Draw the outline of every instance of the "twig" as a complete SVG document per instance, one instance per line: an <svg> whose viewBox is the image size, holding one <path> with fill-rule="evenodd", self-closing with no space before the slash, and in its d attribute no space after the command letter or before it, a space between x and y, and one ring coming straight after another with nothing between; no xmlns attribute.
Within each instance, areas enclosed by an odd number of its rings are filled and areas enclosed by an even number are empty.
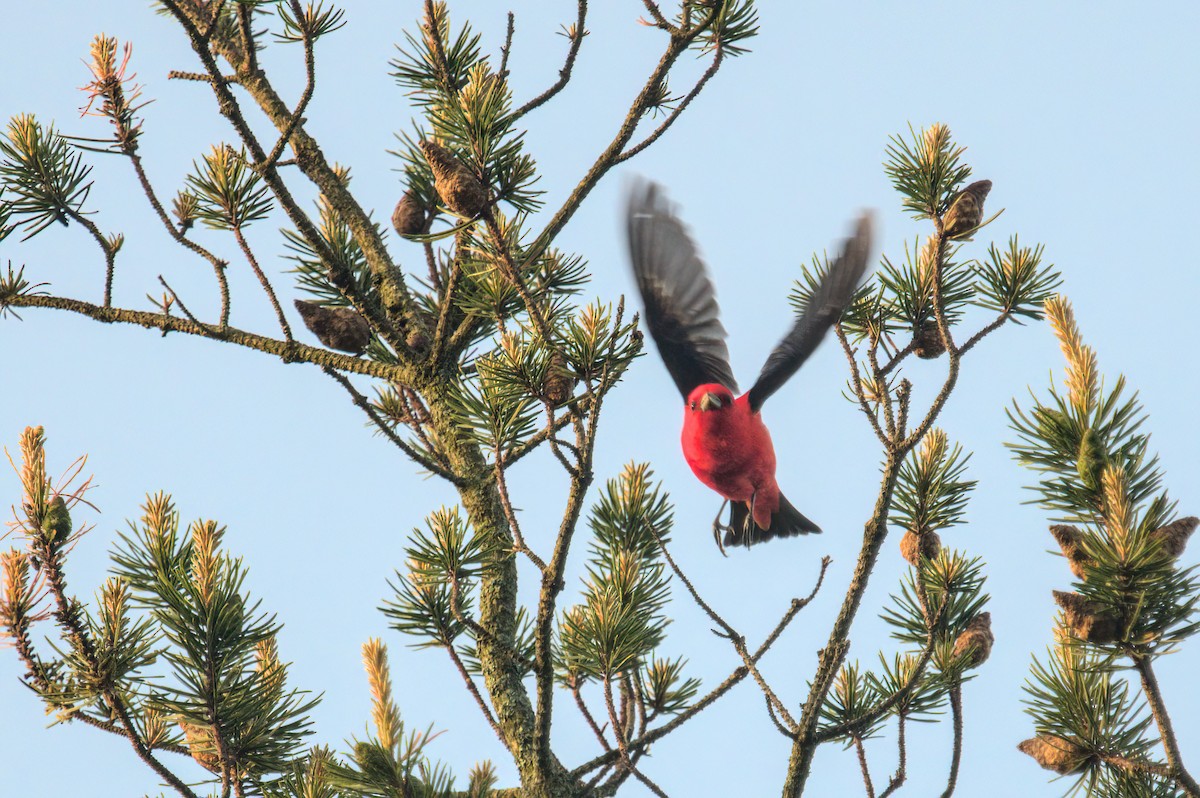
<svg viewBox="0 0 1200 798"><path fill-rule="evenodd" d="M270 169L275 167L298 125L302 122L304 114L315 90L315 73L314 42L308 29L302 30L304 52L306 83L300 99L284 130L264 162L257 167L261 169ZM298 21L304 18L304 11L297 0L290 0L292 11Z"/></svg>
<svg viewBox="0 0 1200 798"><path fill-rule="evenodd" d="M145 311L101 306L71 298L43 295L25 294L6 298L6 304L13 307L38 307L69 311L103 323L118 323L131 324L168 332L178 332L227 342L273 355L290 362L305 362L320 366L392 380L401 379L404 372L396 366L347 355L299 343L282 341L231 327L219 329L183 318Z"/></svg>
<svg viewBox="0 0 1200 798"><path fill-rule="evenodd" d="M493 714L453 645L444 646L464 681L468 690L471 694L501 743L508 748L509 744Z"/></svg>
<svg viewBox="0 0 1200 798"><path fill-rule="evenodd" d="M715 54L712 62L694 86L656 129L641 142L618 155L615 162L620 163L633 157L651 145L666 132L695 97L701 92L708 81L716 74L723 62L724 56L724 51L719 42L715 48Z"/></svg>
<svg viewBox="0 0 1200 798"><path fill-rule="evenodd" d="M794 736L797 727L795 721L756 667L756 660L751 656L746 648L744 638L702 599L691 582L675 562L657 529L650 527L667 562L697 604L724 632L722 636L729 640L767 699L768 703L772 705L789 730L788 736Z"/></svg>
<svg viewBox="0 0 1200 798"><path fill-rule="evenodd" d="M886 789L880 794L878 798L887 798L900 788L906 782L906 715L902 713L898 717L897 741L898 749L898 765L896 773L892 776Z"/></svg>
<svg viewBox="0 0 1200 798"><path fill-rule="evenodd" d="M500 464L500 457L498 453L493 472L503 510L513 536L516 549L527 556L539 570L544 573L546 569L546 564L539 556L528 547L521 532L518 520L512 507L504 471Z"/></svg>
<svg viewBox="0 0 1200 798"><path fill-rule="evenodd" d="M899 350L896 354L891 357L888 362L881 367L880 372L881 376L885 376L901 363L908 355L912 353L915 347L915 341L910 341L908 345L903 349Z"/></svg>
<svg viewBox="0 0 1200 798"><path fill-rule="evenodd" d="M488 231L499 254L504 273L519 295L534 326L547 347L555 350L553 333L541 309L530 293L523 280L518 266L509 250L508 245L491 209L487 208L482 215Z"/></svg>
<svg viewBox="0 0 1200 798"><path fill-rule="evenodd" d="M571 77L574 64L583 39L587 34L585 23L587 12L587 0L577 0L577 19L570 40L570 44L564 65L560 70L558 80L544 92L523 105L514 113L513 118L518 119L549 101L567 85ZM510 12L505 46L500 73L505 74L513 29L513 18Z"/></svg>
<svg viewBox="0 0 1200 798"><path fill-rule="evenodd" d="M953 794L956 787L961 760L963 727L962 712L961 683L956 682L950 689L949 696L952 713L953 733L953 744L951 765L946 790L941 794L941 798L950 798Z"/></svg>
<svg viewBox="0 0 1200 798"><path fill-rule="evenodd" d="M535 664L536 720L534 730L534 752L539 762L547 766L551 758L550 735L554 680L552 635L557 596L564 586L563 578L570 544L580 516L585 496L593 478L590 459L592 440L584 442L588 457L581 461L578 473L572 477L567 503L557 535L554 550L547 567L543 569L535 625Z"/></svg>
<svg viewBox="0 0 1200 798"><path fill-rule="evenodd" d="M624 732L618 720L615 710L612 697L611 682L606 676L603 681L604 696L610 719L618 744L618 749L623 766L657 796L661 798L670 798L667 794L646 776L639 771L630 757L628 743Z"/></svg>
<svg viewBox="0 0 1200 798"><path fill-rule="evenodd" d="M901 378L897 393L897 398L899 406L899 411L897 423L897 435L903 439L906 435L907 426L909 417L912 383L906 378Z"/></svg>
<svg viewBox="0 0 1200 798"><path fill-rule="evenodd" d="M1175 780L1175 774L1170 766L1160 763L1143 760L1132 759L1124 756L1111 754L1098 757L1105 763L1128 772L1139 772L1152 774L1168 780Z"/></svg>
<svg viewBox="0 0 1200 798"><path fill-rule="evenodd" d="M252 30L252 23L251 16L253 12L253 6L245 3L237 3L237 11L239 30L245 53L245 70L251 73L257 72L258 68L256 47Z"/></svg>
<svg viewBox="0 0 1200 798"><path fill-rule="evenodd" d="M144 193L163 225L174 240L204 258L212 265L217 280L221 302L220 323L221 328L227 327L230 313L230 296L225 270L227 263L186 236L171 220L159 199L145 171L141 157L134 151L126 153L132 164Z"/></svg>
<svg viewBox="0 0 1200 798"><path fill-rule="evenodd" d="M877 342L873 342L867 347L868 357L868 362L872 372L872 378L875 382L880 398L889 440L894 440L897 436L895 415L893 407L890 389L881 373L877 355Z"/></svg>
<svg viewBox="0 0 1200 798"><path fill-rule="evenodd" d="M462 478L431 460L398 436L388 423L382 418L364 395L358 391L346 376L329 366L322 366L322 370L341 385L350 395L355 405L361 409L390 441L423 468L457 486L466 484Z"/></svg>
<svg viewBox="0 0 1200 798"><path fill-rule="evenodd" d="M206 73L201 73L178 70L169 70L167 77L170 79L210 83L214 82L213 76ZM240 78L234 74L227 76L220 76L219 81L226 84L236 84L240 82Z"/></svg>
<svg viewBox="0 0 1200 798"><path fill-rule="evenodd" d="M755 652L752 658L757 663L802 609L808 605L815 598L821 587L832 560L830 556L824 556L821 561L819 575L813 588L807 596L801 599L792 599L790 606L776 626Z"/></svg>
<svg viewBox="0 0 1200 798"><path fill-rule="evenodd" d="M156 278L170 294L176 305L177 304L188 319L197 324L203 326L201 322L191 313L173 288L169 285L161 274Z"/></svg>
<svg viewBox="0 0 1200 798"><path fill-rule="evenodd" d="M704 21L685 31L672 31L666 51L632 103L613 140L593 163L586 174L526 251L525 264L535 263L558 233L572 217L582 202L604 175L618 163L617 159L634 134L641 118L654 101L660 86L678 59L698 36L711 25L715 18L716 10L710 10Z"/></svg>
<svg viewBox="0 0 1200 798"><path fill-rule="evenodd" d="M860 768L868 798L875 798L875 793L861 737L855 736L853 739Z"/></svg>
<svg viewBox="0 0 1200 798"><path fill-rule="evenodd" d="M661 29L669 31L674 31L673 27L666 19L658 5L654 0L643 0L643 3L655 24Z"/></svg>
<svg viewBox="0 0 1200 798"><path fill-rule="evenodd" d="M1008 320L1007 314L1002 314L986 326L978 331L959 348L960 355L964 354L972 348L986 336L1000 327Z"/></svg>
<svg viewBox="0 0 1200 798"><path fill-rule="evenodd" d="M665 724L650 731L629 743L631 751L644 749L666 736L699 714L722 697L750 673L745 664L737 666L725 679L702 698ZM811 593L805 599L794 599L781 620L755 652L752 658L757 663L798 613L814 599L822 584L831 561L828 556L822 559L819 577ZM615 753L608 753L597 757L573 769L570 775L576 779L597 768L610 764L616 760Z"/></svg>
<svg viewBox="0 0 1200 798"><path fill-rule="evenodd" d="M834 325L835 333L851 368L851 383L853 391L861 409L867 417L874 432L886 451L892 447L892 443L881 427L875 414L871 410L863 392L861 377L856 358L842 327L840 323Z"/></svg>
<svg viewBox="0 0 1200 798"><path fill-rule="evenodd" d="M553 436L571 421L570 416L564 415L551 421L543 428L520 444L516 445L505 453L503 461L503 468L508 468L537 448L540 444L553 439ZM583 404L582 410L586 412L587 405Z"/></svg>
<svg viewBox="0 0 1200 798"><path fill-rule="evenodd" d="M1131 655L1135 668L1139 674L1143 691L1149 704L1165 750L1167 762L1172 771L1172 778L1193 798L1200 796L1200 787L1184 765L1177 738L1154 672L1149 655Z"/></svg>
<svg viewBox="0 0 1200 798"><path fill-rule="evenodd" d="M580 685L576 682L570 688L578 708L585 721L591 729L605 751L611 751L612 749L604 734L603 730L598 724L583 699L581 693Z"/></svg>
<svg viewBox="0 0 1200 798"><path fill-rule="evenodd" d="M234 225L233 230L234 236L253 271L263 288L276 314L282 332L286 341L292 344L293 338L290 326L275 293L273 287L260 266L241 230L240 226Z"/></svg>
<svg viewBox="0 0 1200 798"><path fill-rule="evenodd" d="M513 38L515 30L515 16L513 12L509 10L507 17L505 40L500 50L501 54L501 58L498 73L501 79L507 79L508 75L508 63L511 52Z"/></svg>
<svg viewBox="0 0 1200 798"><path fill-rule="evenodd" d="M69 217L83 226L97 242L105 257L106 271L103 296L104 296L103 306L107 308L112 306L112 288L115 270L115 260L116 250L109 242L100 231L97 225L77 210L67 207L65 211Z"/></svg>

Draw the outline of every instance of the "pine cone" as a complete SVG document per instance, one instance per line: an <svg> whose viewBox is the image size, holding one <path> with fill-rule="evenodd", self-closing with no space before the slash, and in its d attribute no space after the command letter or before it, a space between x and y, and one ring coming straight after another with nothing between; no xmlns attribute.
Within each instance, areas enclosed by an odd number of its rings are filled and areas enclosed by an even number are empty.
<svg viewBox="0 0 1200 798"><path fill-rule="evenodd" d="M327 347L358 355L365 351L371 340L372 332L368 322L351 307L327 307L316 302L296 299L294 303L306 327Z"/></svg>
<svg viewBox="0 0 1200 798"><path fill-rule="evenodd" d="M962 657L968 657L965 668L974 668L986 661L989 656L995 638L991 629L990 612L981 612L972 619L956 639L953 651L955 658Z"/></svg>
<svg viewBox="0 0 1200 798"><path fill-rule="evenodd" d="M1064 738L1047 734L1040 734L1018 744L1017 749L1032 757L1042 767L1062 775L1079 773L1086 767L1089 757L1081 747Z"/></svg>
<svg viewBox="0 0 1200 798"><path fill-rule="evenodd" d="M487 206L487 191L478 178L447 150L431 140L421 140L419 145L433 173L437 193L448 208L457 215L466 218L476 218Z"/></svg>
<svg viewBox="0 0 1200 798"><path fill-rule="evenodd" d="M981 180L968 185L956 196L943 218L943 229L945 237L953 239L962 237L974 230L982 222L984 202L992 186L991 180Z"/></svg>
<svg viewBox="0 0 1200 798"><path fill-rule="evenodd" d="M72 520L67 509L65 501L61 495L56 495L48 504L41 523L41 528L48 541L54 544L60 544L65 541L72 531Z"/></svg>
<svg viewBox="0 0 1200 798"><path fill-rule="evenodd" d="M927 531L921 534L909 529L900 540L900 551L905 560L915 567L919 565L920 558L933 559L940 553L940 538L934 531Z"/></svg>
<svg viewBox="0 0 1200 798"><path fill-rule="evenodd" d="M1089 600L1076 593L1059 591L1052 591L1055 601L1063 610L1065 623L1072 635L1078 639L1095 644L1109 644L1119 640L1123 632L1121 619L1111 612L1107 611L1099 602Z"/></svg>
<svg viewBox="0 0 1200 798"><path fill-rule="evenodd" d="M1188 539L1200 523L1200 519L1196 517L1185 517L1172 522L1150 533L1150 538L1160 543L1166 553L1173 558L1179 557L1185 549Z"/></svg>
<svg viewBox="0 0 1200 798"><path fill-rule="evenodd" d="M391 220L394 227L401 236L408 237L423 233L428 219L426 210L412 190L408 190L404 194L395 207Z"/></svg>
<svg viewBox="0 0 1200 798"><path fill-rule="evenodd" d="M1052 525L1049 530L1059 545L1073 574L1080 580L1085 579L1083 566L1091 563L1090 558L1085 555L1081 549L1080 544L1083 538L1083 532L1074 526L1066 525Z"/></svg>
<svg viewBox="0 0 1200 798"><path fill-rule="evenodd" d="M913 343L913 354L922 359L935 359L941 356L946 350L937 323L935 319L925 319L914 332Z"/></svg>
<svg viewBox="0 0 1200 798"><path fill-rule="evenodd" d="M1090 427L1081 440L1077 462L1077 470L1083 484L1090 490L1095 491L1099 489L1101 485L1103 471L1108 459L1107 453L1102 444L1098 433Z"/></svg>
<svg viewBox="0 0 1200 798"><path fill-rule="evenodd" d="M570 399L573 394L577 381L572 375L566 362L561 354L555 352L552 356L546 372L541 394L543 399L555 407L560 406Z"/></svg>
<svg viewBox="0 0 1200 798"><path fill-rule="evenodd" d="M220 760L215 750L213 736L209 728L179 720L178 724L184 733L187 746L194 760L204 768L215 773L221 773Z"/></svg>
<svg viewBox="0 0 1200 798"><path fill-rule="evenodd" d="M406 336L406 344L416 353L422 355L427 352L430 344L430 337L427 331L423 327L417 326L410 328Z"/></svg>

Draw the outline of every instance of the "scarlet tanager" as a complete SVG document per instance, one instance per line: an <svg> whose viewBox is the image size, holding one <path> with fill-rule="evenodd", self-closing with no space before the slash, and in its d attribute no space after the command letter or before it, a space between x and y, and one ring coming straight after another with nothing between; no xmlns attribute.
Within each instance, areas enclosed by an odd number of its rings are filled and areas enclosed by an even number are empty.
<svg viewBox="0 0 1200 798"><path fill-rule="evenodd" d="M771 439L760 413L763 403L795 373L846 309L865 273L872 236L872 218L864 212L858 219L853 234L814 290L803 314L773 351L751 389L735 399L738 389L731 368L713 285L691 237L657 184L639 181L630 192L627 211L627 233L634 275L645 306L645 321L665 365L685 400L681 440L684 456L697 478L732 503L729 524L721 524L719 510L713 533L721 547L720 531L725 531L724 545L749 545L774 538L820 532L820 528L791 505L775 483L776 460Z"/></svg>

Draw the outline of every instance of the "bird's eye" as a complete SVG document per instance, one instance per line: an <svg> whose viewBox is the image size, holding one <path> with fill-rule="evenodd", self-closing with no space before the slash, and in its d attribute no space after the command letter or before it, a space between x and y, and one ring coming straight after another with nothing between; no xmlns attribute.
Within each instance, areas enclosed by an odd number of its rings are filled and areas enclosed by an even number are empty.
<svg viewBox="0 0 1200 798"><path fill-rule="evenodd" d="M694 411L696 408L696 403L694 402L689 402L689 406L688 404L689 409Z"/></svg>

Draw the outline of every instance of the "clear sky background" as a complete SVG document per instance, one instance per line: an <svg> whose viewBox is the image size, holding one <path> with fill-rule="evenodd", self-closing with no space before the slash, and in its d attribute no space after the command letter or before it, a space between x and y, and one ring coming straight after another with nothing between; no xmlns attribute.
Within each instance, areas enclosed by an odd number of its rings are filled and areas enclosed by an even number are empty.
<svg viewBox="0 0 1200 798"><path fill-rule="evenodd" d="M1200 7L1190 2L856 2L765 3L752 54L730 61L666 137L601 183L559 238L561 247L587 256L595 278L587 292L610 301L632 290L619 225L621 174L642 174L666 184L699 241L717 281L735 372L747 384L791 319L785 298L800 264L841 237L857 208L878 208L883 250L895 260L922 227L905 216L880 167L888 135L940 121L949 124L979 178L994 180L987 210L1008 209L987 233L1045 245L1106 375L1126 374L1151 413L1152 442L1183 514L1200 514L1194 306L1200 285L1194 249ZM339 387L319 372L227 346L34 310L0 321L0 439L11 451L26 424L46 425L54 473L84 451L97 478L95 530L72 555L72 588L86 597L102 582L109 547L148 491L169 490L185 517L226 522L228 549L245 557L253 593L286 624L279 645L294 685L326 694L316 713L316 742L335 745L363 731L370 710L359 646L380 635L390 647L399 705L410 724L449 730L430 749L464 777L471 762L492 757L508 786L514 771L441 651L410 651L377 610L410 528L453 494L368 432ZM751 641L762 639L793 597L809 592L823 554L834 559L824 590L763 663L766 674L791 706L799 703L845 588L877 487L880 456L865 419L840 396L848 367L828 343L767 407L785 492L827 532L720 557L708 531L718 498L692 478L678 450L679 398L654 352L637 362L608 404L597 456L598 485L631 460L650 461L676 504L675 555L713 605ZM1054 613L1050 590L1067 588L1069 575L1025 486L1034 480L1008 456L1004 407L1031 387L1040 394L1063 365L1049 328L1006 326L970 354L941 425L973 454L969 476L980 481L965 523L942 541L986 559L996 645L991 658L964 690L966 734L959 795L1058 795L1066 788L1014 748L1033 728L1020 703L1031 654L1045 654ZM101 31L135 43L132 66L149 100L141 149L162 195L171 196L199 154L231 136L204 85L166 81L167 70L199 68L180 30L143 3L64 2L11 4L0 32L0 116L29 112L71 134L105 136L105 122L78 116L89 41ZM349 3L346 28L318 44L318 90L307 117L327 156L353 168L356 195L384 219L401 192L392 133L410 126L411 111L386 66L420 2ZM549 207L556 208L610 137L665 44L661 33L635 24L643 6L634 0L595 2L573 83L556 101L526 119ZM80 725L49 728L12 651L0 652L0 794L45 796L157 794L156 780L123 741ZM748 682L654 749L645 770L672 795L777 795L790 747L765 716L761 694ZM216 312L209 267L166 240L122 159L90 155L97 183L89 203L102 230L126 233L116 278L116 304L143 308L163 273L199 316ZM518 14L512 80L519 100L554 81L567 43L554 31L574 18L574 3L451 1L454 25L469 17L497 52L509 7ZM0 254L61 294L99 301L104 263L82 229L55 227L25 246L10 237ZM738 664L734 653L684 595L678 596L665 652L690 656L690 671L711 687ZM1199 642L1160 663L1163 688L1186 757L1200 768ZM544 452L515 468L515 496L532 546L550 547L561 473ZM894 646L878 616L904 569L892 534L855 627L850 657L869 663ZM911 729L907 795L938 794L945 782L950 752L949 722ZM227 236L200 230L198 238L233 260L234 325L270 332L273 316ZM818 754L810 795L861 795L853 757L828 746ZM595 744L562 698L554 746L569 764L591 758ZM250 236L291 308L287 263L275 220L257 225ZM288 96L299 94L300 49L275 46L264 61ZM895 768L895 745L887 738L867 745L878 784ZM927 401L944 372L941 361L912 367L918 401ZM424 271L418 246L392 240L393 253L406 270ZM19 502L17 477L0 471L0 502ZM567 583L578 587L586 547L581 539ZM191 779L205 774L189 761L171 762ZM964 251L983 256L983 238Z"/></svg>

